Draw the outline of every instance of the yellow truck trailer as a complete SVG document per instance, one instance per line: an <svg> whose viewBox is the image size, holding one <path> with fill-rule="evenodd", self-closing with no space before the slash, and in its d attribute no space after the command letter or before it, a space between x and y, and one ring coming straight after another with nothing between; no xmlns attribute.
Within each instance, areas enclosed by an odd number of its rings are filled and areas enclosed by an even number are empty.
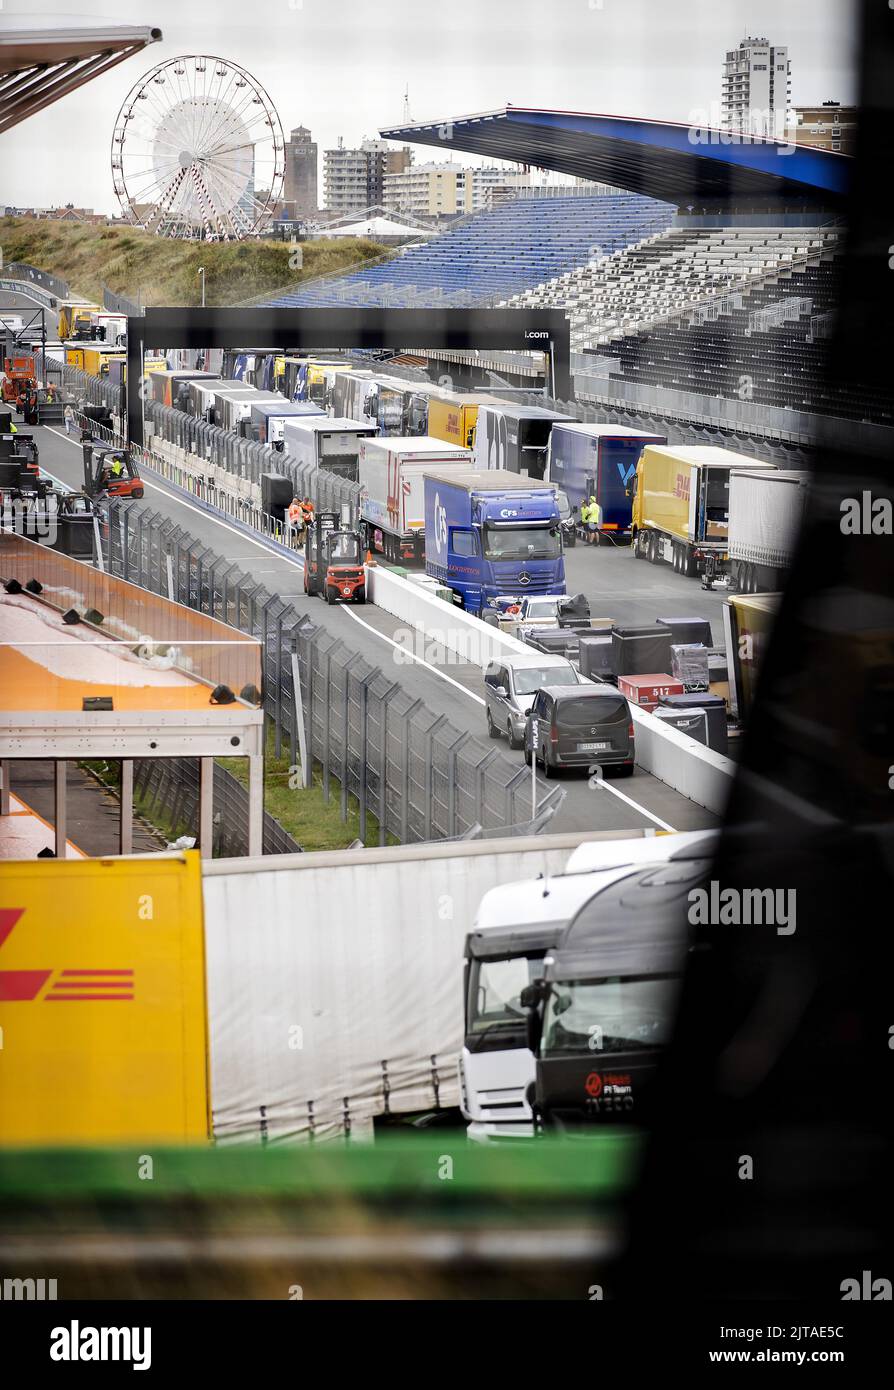
<svg viewBox="0 0 894 1390"><path fill-rule="evenodd" d="M729 702L731 714L742 723L747 723L753 701L758 673L777 614L781 598L779 593L738 595L727 600L723 606L723 617L729 678Z"/></svg>
<svg viewBox="0 0 894 1390"><path fill-rule="evenodd" d="M105 376L108 371L108 362L112 357L121 358L121 353L107 346L95 344L85 344L83 348L83 370L92 376Z"/></svg>
<svg viewBox="0 0 894 1390"><path fill-rule="evenodd" d="M88 334L92 325L94 316L103 312L98 305L74 300L62 300L57 303L58 321L58 334L60 341L73 338L81 334Z"/></svg>
<svg viewBox="0 0 894 1390"><path fill-rule="evenodd" d="M704 572L706 565L716 575L728 565L729 493L731 469L768 469L774 466L717 446L688 446L648 445L640 456L634 483L631 536L635 558L670 563L676 572L688 575Z"/></svg>
<svg viewBox="0 0 894 1390"><path fill-rule="evenodd" d="M471 448L474 443L474 435L479 405L508 404L500 398L489 394L466 394L445 392L429 397L427 431L428 436L446 441L464 448Z"/></svg>

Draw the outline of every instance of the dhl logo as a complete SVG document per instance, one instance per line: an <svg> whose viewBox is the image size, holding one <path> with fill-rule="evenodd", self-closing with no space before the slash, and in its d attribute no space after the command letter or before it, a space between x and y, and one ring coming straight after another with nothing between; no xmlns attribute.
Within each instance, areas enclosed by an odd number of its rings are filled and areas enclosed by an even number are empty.
<svg viewBox="0 0 894 1390"><path fill-rule="evenodd" d="M682 499L688 501L690 497L690 476L678 472L675 479L674 496Z"/></svg>
<svg viewBox="0 0 894 1390"><path fill-rule="evenodd" d="M125 968L51 969L0 970L0 1002L24 1002L36 1000L49 981L50 983L40 1002L69 1002L134 1000L134 970ZM24 908L0 908L0 949L24 913Z"/></svg>

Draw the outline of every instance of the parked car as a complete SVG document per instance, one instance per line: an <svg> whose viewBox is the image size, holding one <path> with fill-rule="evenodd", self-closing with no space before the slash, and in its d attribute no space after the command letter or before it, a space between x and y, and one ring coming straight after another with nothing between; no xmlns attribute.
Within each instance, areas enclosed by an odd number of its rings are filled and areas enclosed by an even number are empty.
<svg viewBox="0 0 894 1390"><path fill-rule="evenodd" d="M523 747L526 716L539 689L547 683L552 687L580 687L581 679L573 665L564 657L539 654L532 651L530 655L512 654L490 662L485 672L485 698L488 733L491 738L507 737L511 748L519 749Z"/></svg>
<svg viewBox="0 0 894 1390"><path fill-rule="evenodd" d="M538 691L527 715L524 734L525 759L530 765L532 758L541 763L546 778L562 767L601 765L618 766L624 775L632 775L635 761L634 728L627 700L614 686L586 682L573 689L567 683L546 685Z"/></svg>

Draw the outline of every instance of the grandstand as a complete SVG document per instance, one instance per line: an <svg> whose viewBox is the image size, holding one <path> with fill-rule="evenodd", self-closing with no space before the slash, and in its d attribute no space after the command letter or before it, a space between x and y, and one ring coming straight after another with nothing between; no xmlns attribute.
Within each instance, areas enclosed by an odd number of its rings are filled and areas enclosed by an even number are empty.
<svg viewBox="0 0 894 1390"><path fill-rule="evenodd" d="M832 255L842 234L835 227L760 229L675 227L603 259L581 266L510 298L511 306L545 306L565 308L570 318L572 350L585 351L624 335L652 330L659 323L678 317L706 312L705 306L723 295L750 293L753 288Z"/></svg>
<svg viewBox="0 0 894 1390"><path fill-rule="evenodd" d="M667 202L632 194L587 197L573 196L513 200L491 211L475 214L426 244L351 274L317 280L267 303L279 306L324 306L463 307L493 302L547 281L600 256L606 256L667 229L675 212Z"/></svg>
<svg viewBox="0 0 894 1390"><path fill-rule="evenodd" d="M824 357L837 294L837 269L843 238L840 227L828 225L811 228L674 228L592 264L575 269L507 300L507 306L563 307L570 317L572 351L593 354L598 373L620 380L777 407L893 425L892 400L829 384Z"/></svg>

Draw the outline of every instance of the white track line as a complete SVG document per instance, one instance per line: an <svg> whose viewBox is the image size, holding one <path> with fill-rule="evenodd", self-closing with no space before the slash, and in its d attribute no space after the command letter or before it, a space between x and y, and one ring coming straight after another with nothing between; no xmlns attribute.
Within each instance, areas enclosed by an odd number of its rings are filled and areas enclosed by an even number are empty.
<svg viewBox="0 0 894 1390"><path fill-rule="evenodd" d="M429 663L385 635L361 618L348 605L343 605L341 610L375 636L395 649L401 651L405 657L409 657L413 661L429 670L482 706L486 705L484 698L469 690L439 668Z"/></svg>
<svg viewBox="0 0 894 1390"><path fill-rule="evenodd" d="M675 833L675 828L654 814L630 797L603 779L597 777L596 784L600 788L608 791L647 817L662 829Z"/></svg>

